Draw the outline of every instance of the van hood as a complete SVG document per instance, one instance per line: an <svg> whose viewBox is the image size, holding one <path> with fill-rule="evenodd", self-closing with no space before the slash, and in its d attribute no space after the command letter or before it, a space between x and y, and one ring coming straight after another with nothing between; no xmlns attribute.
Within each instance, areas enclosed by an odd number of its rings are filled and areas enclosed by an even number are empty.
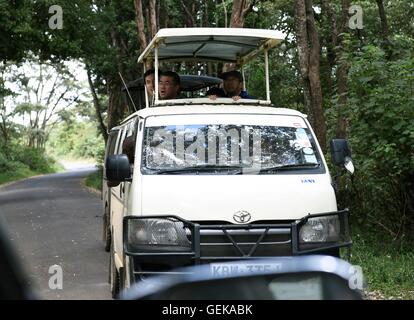
<svg viewBox="0 0 414 320"><path fill-rule="evenodd" d="M337 211L335 194L328 174L314 174L294 175L290 174L282 175L277 175L145 175L141 176L141 208L133 208L133 212L145 215L175 215L190 221L226 221L232 223L243 223L235 220L234 215L243 211L248 212L252 218L248 222L263 220L292 220L299 219L309 214Z"/></svg>

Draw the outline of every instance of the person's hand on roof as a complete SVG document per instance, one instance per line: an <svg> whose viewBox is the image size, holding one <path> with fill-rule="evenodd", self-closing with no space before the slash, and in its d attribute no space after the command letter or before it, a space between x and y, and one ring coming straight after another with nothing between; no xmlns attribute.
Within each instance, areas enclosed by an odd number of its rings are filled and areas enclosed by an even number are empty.
<svg viewBox="0 0 414 320"><path fill-rule="evenodd" d="M217 95L208 95L208 98L211 100L216 100L217 99Z"/></svg>

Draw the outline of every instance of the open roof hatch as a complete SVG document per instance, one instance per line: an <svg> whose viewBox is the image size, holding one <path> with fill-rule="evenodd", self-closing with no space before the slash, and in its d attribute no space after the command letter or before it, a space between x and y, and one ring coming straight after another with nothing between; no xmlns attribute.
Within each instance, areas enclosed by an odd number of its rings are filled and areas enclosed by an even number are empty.
<svg viewBox="0 0 414 320"><path fill-rule="evenodd" d="M171 28L169 29L161 29L158 32L138 59L138 62L144 63L149 59L154 59L155 77L155 92L158 92L158 67L160 61L214 61L219 62L234 63L241 66L252 59L260 53L263 52L265 56L266 95L266 101L259 101L263 104L270 104L269 72L268 61L268 50L277 45L285 39L285 35L281 31L270 30L239 28ZM160 102L156 93L155 98L155 105L163 104L167 101ZM173 103L171 99L167 103Z"/></svg>

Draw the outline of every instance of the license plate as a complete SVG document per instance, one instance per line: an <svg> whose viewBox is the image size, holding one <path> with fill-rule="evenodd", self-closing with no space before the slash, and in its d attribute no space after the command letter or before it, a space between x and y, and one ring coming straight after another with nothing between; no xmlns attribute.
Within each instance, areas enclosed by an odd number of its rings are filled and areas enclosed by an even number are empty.
<svg viewBox="0 0 414 320"><path fill-rule="evenodd" d="M281 270L281 264L272 264L250 263L211 263L210 266L210 271L212 276L221 276L243 274L250 274L264 272L276 272Z"/></svg>

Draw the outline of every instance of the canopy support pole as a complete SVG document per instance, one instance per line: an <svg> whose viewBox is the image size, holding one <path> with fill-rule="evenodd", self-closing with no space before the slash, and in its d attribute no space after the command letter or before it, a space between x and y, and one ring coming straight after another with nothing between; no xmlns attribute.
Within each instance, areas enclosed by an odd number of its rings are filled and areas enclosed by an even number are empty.
<svg viewBox="0 0 414 320"><path fill-rule="evenodd" d="M270 93L269 76L269 69L268 52L268 48L264 49L265 61L265 69L266 87L266 99L269 103L270 101Z"/></svg>
<svg viewBox="0 0 414 320"><path fill-rule="evenodd" d="M246 91L246 83L244 69L244 65L242 65L241 68L243 80L243 91Z"/></svg>
<svg viewBox="0 0 414 320"><path fill-rule="evenodd" d="M146 108L150 107L149 106L149 101L148 92L145 81L145 76L143 80L144 83L145 97ZM143 67L144 75L147 70L146 69L146 64L144 61L144 65Z"/></svg>
<svg viewBox="0 0 414 320"><path fill-rule="evenodd" d="M155 45L155 67L154 65L155 69L155 94L154 92L155 98L155 103L153 104L157 104L159 100L159 95L158 97L159 91L159 83L158 62L158 45Z"/></svg>

